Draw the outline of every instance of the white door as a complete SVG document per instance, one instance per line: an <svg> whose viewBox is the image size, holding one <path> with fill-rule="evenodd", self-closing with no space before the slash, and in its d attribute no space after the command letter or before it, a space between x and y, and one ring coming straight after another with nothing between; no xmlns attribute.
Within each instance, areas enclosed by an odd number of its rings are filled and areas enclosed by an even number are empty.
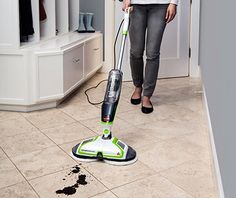
<svg viewBox="0 0 236 198"><path fill-rule="evenodd" d="M188 76L189 74L189 49L190 43L189 39L190 21L190 0L179 0L178 11L176 18L172 22L167 25L163 38L161 50L161 60L159 74L159 78L177 77ZM130 44L128 39L126 46L122 69L124 73L124 80L131 80L131 73L129 63L129 50ZM123 15L121 8L123 3L117 0L116 0L115 7L115 31L116 33ZM119 52L119 44L117 44L117 57Z"/></svg>

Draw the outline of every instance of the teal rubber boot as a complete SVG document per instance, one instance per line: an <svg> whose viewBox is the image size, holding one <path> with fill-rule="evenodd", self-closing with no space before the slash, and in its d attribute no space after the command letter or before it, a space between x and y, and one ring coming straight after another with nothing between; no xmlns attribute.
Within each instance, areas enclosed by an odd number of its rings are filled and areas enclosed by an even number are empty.
<svg viewBox="0 0 236 198"><path fill-rule="evenodd" d="M79 16L79 27L77 31L80 33L86 33L86 30L84 22L85 22L85 13L80 13Z"/></svg>
<svg viewBox="0 0 236 198"><path fill-rule="evenodd" d="M93 33L95 32L95 30L92 26L94 14L92 13L86 13L85 16L85 22L86 32Z"/></svg>

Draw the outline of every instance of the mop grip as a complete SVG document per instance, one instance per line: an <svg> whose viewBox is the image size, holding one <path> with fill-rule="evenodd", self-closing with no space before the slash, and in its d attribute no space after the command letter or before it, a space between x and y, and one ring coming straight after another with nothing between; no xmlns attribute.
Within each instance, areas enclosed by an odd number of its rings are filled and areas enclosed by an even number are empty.
<svg viewBox="0 0 236 198"><path fill-rule="evenodd" d="M130 7L124 11L124 18L123 31L123 35L127 35L128 33L129 24L129 20L130 12L132 11L132 7Z"/></svg>

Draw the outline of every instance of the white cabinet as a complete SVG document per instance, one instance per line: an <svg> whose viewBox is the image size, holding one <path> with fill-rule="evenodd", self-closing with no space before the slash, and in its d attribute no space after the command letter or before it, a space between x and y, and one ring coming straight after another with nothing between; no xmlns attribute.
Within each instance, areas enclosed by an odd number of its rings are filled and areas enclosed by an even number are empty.
<svg viewBox="0 0 236 198"><path fill-rule="evenodd" d="M47 108L54 107L66 96L94 74L97 70L101 68L103 64L102 56L103 52L102 47L102 34L98 32L92 33L80 34L76 32L69 32L46 41L22 48L9 55L10 52L1 53L1 49L0 52L0 105L0 110L6 110L29 111Z"/></svg>
<svg viewBox="0 0 236 198"><path fill-rule="evenodd" d="M81 34L74 31L78 28L80 0L53 0L43 1L47 16L45 20L40 21L39 5L39 1L35 0L31 0L32 15L34 34L29 36L27 42L21 42L20 35L20 5L20 1L16 0L9 0L5 1L0 1L0 24L1 28L0 35L0 110L6 110L29 111L51 107L55 107L61 100L102 67L103 63L102 34L98 32Z"/></svg>

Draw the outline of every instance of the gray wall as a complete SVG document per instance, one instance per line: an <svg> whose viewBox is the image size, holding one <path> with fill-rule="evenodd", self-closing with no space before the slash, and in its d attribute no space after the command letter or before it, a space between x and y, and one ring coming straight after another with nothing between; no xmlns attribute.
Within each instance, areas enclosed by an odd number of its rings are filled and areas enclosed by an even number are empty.
<svg viewBox="0 0 236 198"><path fill-rule="evenodd" d="M236 16L236 0L230 0L226 1L220 0L203 0L201 3L201 18L200 53L200 63L203 77L203 81L206 91L214 137L219 163L223 186L226 198L236 198L236 24L235 20Z"/></svg>

